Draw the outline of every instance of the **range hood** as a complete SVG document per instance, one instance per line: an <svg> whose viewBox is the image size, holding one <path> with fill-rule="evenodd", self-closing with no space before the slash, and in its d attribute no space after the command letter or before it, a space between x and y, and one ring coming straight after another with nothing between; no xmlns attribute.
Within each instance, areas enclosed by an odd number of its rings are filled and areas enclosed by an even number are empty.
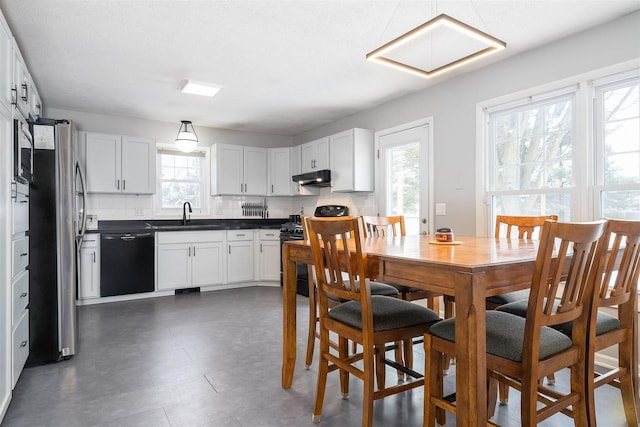
<svg viewBox="0 0 640 427"><path fill-rule="evenodd" d="M292 180L304 186L327 187L331 185L331 171L327 169L321 170L292 176Z"/></svg>

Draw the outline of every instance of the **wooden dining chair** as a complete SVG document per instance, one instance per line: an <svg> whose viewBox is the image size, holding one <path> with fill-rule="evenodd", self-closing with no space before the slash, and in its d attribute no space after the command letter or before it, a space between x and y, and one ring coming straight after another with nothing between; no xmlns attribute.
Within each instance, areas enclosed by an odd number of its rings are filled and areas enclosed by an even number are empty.
<svg viewBox="0 0 640 427"><path fill-rule="evenodd" d="M319 319L318 315L317 288L316 271L312 265L307 265L308 273L309 312L309 324L307 338L307 345L305 361L305 367L309 369L313 361L313 356L316 338L319 338L319 332L317 327ZM395 296L399 296L398 290L394 286L379 282L372 282L371 287L371 291L373 295ZM302 216L301 221L303 232L303 240L309 241L308 222L309 216ZM340 304L342 301L330 298L328 301L329 307L332 308ZM329 345L337 350L338 344L330 339ZM398 353L396 359L401 361L401 357Z"/></svg>
<svg viewBox="0 0 640 427"><path fill-rule="evenodd" d="M587 372L592 373L588 379L587 386L590 416L595 417L595 389L609 383L621 390L626 420L630 426L638 426L638 420L637 365L637 333L634 324L637 320L637 296L640 271L640 221L608 220L606 235L604 239L608 244L608 250L603 253L596 287L594 316L592 316L589 332L589 357L590 367ZM618 346L618 367L603 374L595 372L595 353L614 345ZM497 310L524 317L528 314L526 301L519 301L501 306ZM570 322L554 326L560 331L569 336L573 334L573 324ZM607 308L615 309L617 315L611 315L600 309Z"/></svg>
<svg viewBox="0 0 640 427"><path fill-rule="evenodd" d="M532 426L559 412L571 411L575 425L580 427L589 425L585 384L588 354L588 331L600 256L605 247L604 240L605 221L586 223L561 223L547 220L543 227L533 274L526 318L495 310L486 311L486 356L488 383L488 416L494 415L497 394L497 381L505 382L521 391L521 425ZM425 383L425 426L434 426L436 407L455 412L455 406L443 396L442 364L445 354L455 354L455 319L448 319L433 325L425 337L425 364L430 367L430 380ZM570 368L570 392L561 394L544 386L540 379L562 368ZM573 331L570 337L551 326L573 321ZM557 298L562 303L553 304Z"/></svg>
<svg viewBox="0 0 640 427"><path fill-rule="evenodd" d="M340 374L340 387L343 397L348 397L350 373L364 382L362 426L372 426L374 400L424 385L424 379L417 375L414 381L403 382L387 387L384 378L386 360L384 350L386 343L409 340L426 332L439 318L437 314L428 308L392 297L371 294L371 281L367 279L368 259L363 244L362 232L358 218L309 218L308 222L310 242L313 254L318 288L320 343L318 378L313 420L319 423L322 412L328 372L338 370ZM337 354L331 351L329 344L329 333L337 334L339 346ZM363 351L349 356L348 340L357 342ZM330 309L329 303L330 298L348 301ZM349 244L347 233L353 236L353 251L343 248ZM377 376L378 390L373 386Z"/></svg>
<svg viewBox="0 0 640 427"><path fill-rule="evenodd" d="M406 235L405 221L403 215L398 215L394 216L362 216L367 237L376 238L399 237ZM426 299L428 308L439 314L440 308L440 300L441 294L430 291L408 286L391 283L398 291L401 299L408 301L414 301ZM404 367L413 368L413 353L412 346L407 347L403 346L403 351ZM421 337L416 343L421 343Z"/></svg>

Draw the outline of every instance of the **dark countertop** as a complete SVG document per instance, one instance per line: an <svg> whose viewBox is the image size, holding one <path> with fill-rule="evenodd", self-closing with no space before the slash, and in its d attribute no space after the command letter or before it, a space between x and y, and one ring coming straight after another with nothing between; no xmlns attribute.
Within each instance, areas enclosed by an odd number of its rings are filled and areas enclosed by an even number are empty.
<svg viewBox="0 0 640 427"><path fill-rule="evenodd" d="M271 219L193 219L188 221L187 225L182 225L182 220L120 220L98 221L98 229L94 230L87 230L86 233L132 233L144 231L181 231L214 230L251 229L280 229L281 225L289 220L286 218L275 218Z"/></svg>

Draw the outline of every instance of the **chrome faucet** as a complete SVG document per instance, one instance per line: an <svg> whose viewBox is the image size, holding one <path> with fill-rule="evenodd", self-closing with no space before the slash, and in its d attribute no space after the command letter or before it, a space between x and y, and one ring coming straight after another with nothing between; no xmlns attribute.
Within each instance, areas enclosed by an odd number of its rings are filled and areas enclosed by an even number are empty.
<svg viewBox="0 0 640 427"><path fill-rule="evenodd" d="M186 201L183 205L183 212L182 225L186 225L188 221L186 213L186 208L188 205L188 212L191 213L192 213L192 207L190 203L191 202Z"/></svg>

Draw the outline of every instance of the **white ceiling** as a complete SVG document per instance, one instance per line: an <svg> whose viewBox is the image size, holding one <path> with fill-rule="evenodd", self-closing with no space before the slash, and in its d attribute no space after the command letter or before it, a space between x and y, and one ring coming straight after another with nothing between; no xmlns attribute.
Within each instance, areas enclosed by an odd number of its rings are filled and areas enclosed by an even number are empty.
<svg viewBox="0 0 640 427"><path fill-rule="evenodd" d="M0 0L0 6L16 38L46 107L180 123L181 119L192 120L195 125L287 135L294 135L429 86L504 58L614 19L640 9L640 0L572 0L566 1L532 0L496 1L486 0L394 1L378 0L307 1L264 1L66 0ZM429 80L403 73L365 60L366 53L441 13L445 13L507 42L505 50L468 66ZM186 78L224 86L214 99L185 94L178 91Z"/></svg>

